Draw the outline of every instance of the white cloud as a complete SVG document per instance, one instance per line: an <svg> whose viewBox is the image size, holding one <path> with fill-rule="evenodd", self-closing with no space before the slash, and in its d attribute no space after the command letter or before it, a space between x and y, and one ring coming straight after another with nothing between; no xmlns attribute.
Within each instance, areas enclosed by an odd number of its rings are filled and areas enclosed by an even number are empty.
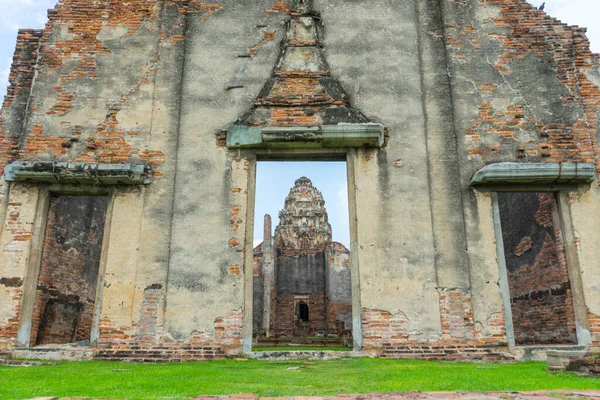
<svg viewBox="0 0 600 400"><path fill-rule="evenodd" d="M47 10L54 7L58 0L0 0L0 9L2 9L0 16L0 33L15 32L20 28L43 28L46 21Z"/></svg>
<svg viewBox="0 0 600 400"><path fill-rule="evenodd" d="M3 11L0 14L0 101L2 98L8 85L8 77L12 60L12 56L15 48L17 30L28 28L35 29L39 29L44 27L47 20L47 10L53 8L56 4L58 0L0 0L0 9Z"/></svg>
<svg viewBox="0 0 600 400"><path fill-rule="evenodd" d="M0 64L0 101L2 97L1 94L4 93L8 85L8 78L10 73L10 69L11 61L9 60L2 60Z"/></svg>

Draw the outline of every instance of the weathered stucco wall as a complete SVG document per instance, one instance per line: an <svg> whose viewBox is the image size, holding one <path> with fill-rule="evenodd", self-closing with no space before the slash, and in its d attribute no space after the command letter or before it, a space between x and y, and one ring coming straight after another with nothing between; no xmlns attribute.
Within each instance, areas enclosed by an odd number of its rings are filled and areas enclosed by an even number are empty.
<svg viewBox="0 0 600 400"><path fill-rule="evenodd" d="M427 164L419 59L418 34L414 4L410 2L375 1L366 3L334 3L316 2L315 8L321 10L326 28L325 42L332 73L341 83L355 106L374 121L384 123L393 135L386 149L378 151L360 149L357 154L356 175L360 277L361 286L360 295L364 314L388 312L392 318L405 320L402 329L423 339L434 338L441 334L431 221L429 208L430 196L428 187ZM364 329L365 344L381 344L382 335L394 335L386 326L387 332L377 332L374 323Z"/></svg>
<svg viewBox="0 0 600 400"><path fill-rule="evenodd" d="M13 160L32 160L148 164L154 168L153 182L145 187L116 187L101 193L110 195L99 275L100 285L92 339L101 358L195 359L221 357L238 352L249 333L251 298L245 291L252 283L252 245L255 159L276 153L283 157L320 156L310 150L264 152L227 150L223 132L250 110L273 71L290 15L288 2L271 0L231 1L136 0L125 3L64 0L51 12L45 31L21 31L9 91L0 116L0 170ZM470 177L486 164L501 162L579 162L599 164L600 72L597 55L592 55L582 29L565 26L521 0L314 1L313 9L321 14L321 39L331 75L348 94L349 105L388 130L386 147L340 150L348 156L356 219L353 223L352 262L355 314L363 314L355 331L355 342L390 356L459 357L500 358L493 350L508 344L494 229L492 188L472 190ZM7 183L0 179L0 347L27 343L32 302L25 299L36 290L40 235L49 208L45 185ZM600 189L596 181L589 186L546 186L542 190L568 193L568 205L560 214L572 216L571 226L562 227L572 234L569 273L582 281L574 302L588 314L587 321L578 316L578 335L589 329L596 346L600 343L598 219L600 212ZM98 194L99 188L77 188L79 194ZM62 194L75 189L65 185L53 188ZM449 346L472 350L449 354Z"/></svg>

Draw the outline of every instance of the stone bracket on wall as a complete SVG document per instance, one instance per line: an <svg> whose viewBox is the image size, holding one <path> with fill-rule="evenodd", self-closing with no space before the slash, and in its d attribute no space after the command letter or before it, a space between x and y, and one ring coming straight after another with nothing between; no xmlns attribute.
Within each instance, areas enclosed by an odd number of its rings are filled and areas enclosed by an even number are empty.
<svg viewBox="0 0 600 400"><path fill-rule="evenodd" d="M42 183L54 183L107 186L118 185L147 185L151 183L152 169L148 164L97 164L78 162L31 161L33 162L13 162L4 169L4 177L7 182Z"/></svg>
<svg viewBox="0 0 600 400"><path fill-rule="evenodd" d="M344 124L307 127L267 127L240 125L231 126L228 130L227 137L227 147L232 149L253 148L324 148L347 147L383 147L385 140L385 129L383 125L375 123L366 123L362 124Z"/></svg>
<svg viewBox="0 0 600 400"><path fill-rule="evenodd" d="M507 162L488 165L476 172L471 180L471 185L475 186L479 185L500 184L538 184L561 183L591 183L595 178L595 165L590 163L514 163Z"/></svg>

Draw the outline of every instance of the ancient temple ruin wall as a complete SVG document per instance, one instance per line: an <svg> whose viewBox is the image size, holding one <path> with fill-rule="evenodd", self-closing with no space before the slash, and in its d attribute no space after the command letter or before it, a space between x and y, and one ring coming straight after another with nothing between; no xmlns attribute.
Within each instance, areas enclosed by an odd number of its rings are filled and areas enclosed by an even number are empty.
<svg viewBox="0 0 600 400"><path fill-rule="evenodd" d="M475 319L485 328L485 321L493 310L489 295L496 296L496 280L488 277L495 274L490 268L479 268L482 249L491 249L481 211L489 208L489 194L475 192L468 187L472 174L486 164L497 162L598 162L598 106L600 102L598 56L590 53L589 44L582 28L568 26L538 11L524 1L472 0L465 2L442 2L443 23L435 26L432 32L444 33L450 77L455 132L457 139L459 168L471 270L470 278L473 289ZM586 342L589 331L598 332L598 298L593 290L598 287L598 279L589 273L590 261L594 259L595 246L581 246L583 242L591 243L596 234L590 225L581 218L584 214L595 220L599 192L597 181L588 188L563 188L564 198L561 214L571 225L562 228L576 231L564 245L578 255L578 260L569 260L571 277L584 273L584 290L574 296L591 309L589 318L579 317L578 338ZM502 190L519 190L519 185Z"/></svg>
<svg viewBox="0 0 600 400"><path fill-rule="evenodd" d="M388 349L388 355L407 356L430 344L487 346L507 344L492 214L494 193L470 189L472 173L491 162L597 161L598 89L600 74L581 31L545 17L521 0L470 0L457 2L372 0L354 2L314 0L314 9L320 11L325 29L324 43L331 72L350 96L351 104L373 121L387 126L390 137L386 148L349 150L348 162L354 207L352 259L362 320L355 315L354 327L362 328L362 343L366 349ZM257 154L253 151L227 151L218 134L249 110L269 77L278 56L288 4L271 0L196 3L138 1L80 14L82 1L66 0L53 13L41 40L39 73L33 84L29 116L20 132L4 133L17 120L1 115L0 161L36 159L115 163L144 161L154 166L154 183L144 188L116 188L110 192L101 304L92 338L98 339L99 356L112 359L194 359L220 357L239 351L253 325L242 314L252 301L243 271L251 270L254 170ZM39 185L12 184L1 211L4 226L0 240L0 345L15 345L20 328L28 341L21 321L24 293L34 289L31 251L48 196ZM571 238L564 242L579 257L585 310L589 321L578 320L578 332L590 332L597 346L600 342L600 315L597 232L600 190L595 182L592 187L561 190L561 218L572 215ZM307 149L284 154L309 157L317 153ZM24 46L36 47L37 33L31 33Z"/></svg>
<svg viewBox="0 0 600 400"><path fill-rule="evenodd" d="M364 347L380 347L390 336L399 336L396 332L404 332L424 340L440 338L441 329L434 257L435 255L429 206L430 198L421 86L418 39L414 4L377 0L369 2L336 2L315 1L315 9L321 10L326 32L324 39L332 75L337 77L357 108L374 121L383 123L393 134L387 148L379 150L360 149L350 155L355 162L349 165L355 178L358 241L350 244L350 251L357 251L360 277L360 298L363 313ZM370 322L376 316L380 316L382 312L389 314L391 318L406 319L406 324L391 326L380 321Z"/></svg>
<svg viewBox="0 0 600 400"><path fill-rule="evenodd" d="M66 1L50 14L50 21L42 39L40 54L40 71L33 87L28 124L18 136L12 156L20 160L37 159L73 160L110 163L131 162L146 162L154 166L155 178L151 191L122 191L116 197L116 236L121 241L127 237L127 244L113 242L114 260L120 262L122 270L116 275L111 275L109 267L102 309L101 337L105 345L130 339L139 332L144 337L153 332L153 341L160 337L164 310L170 229L173 192L175 156L179 118L179 92L184 42L182 37L186 15L210 16L219 6L214 4L184 5L178 3L144 2L106 9L81 7L81 2ZM18 297L14 292L3 310L11 333L19 318ZM16 261L22 277L10 282L10 291L18 291L24 280L26 257L19 257ZM18 187L14 187L10 202L19 208ZM37 188L24 185L22 189L32 191L30 198L37 199ZM30 238L25 236L22 247L29 249ZM137 272L138 255L145 266ZM20 218L25 213L15 209L14 214ZM35 207L35 201L29 201L28 207ZM147 312L154 313L154 317L146 318ZM9 269L15 269L9 264L3 264ZM141 242L140 233L146 238ZM7 141L3 134L2 143Z"/></svg>
<svg viewBox="0 0 600 400"><path fill-rule="evenodd" d="M279 256L276 261L275 292L276 307L273 319L274 333L278 336L312 336L326 331L326 284L327 260L325 252L321 251L314 254L301 254L297 256ZM297 325L297 307L301 300L309 307L310 313L309 326L304 328ZM308 332L304 333L305 328Z"/></svg>
<svg viewBox="0 0 600 400"><path fill-rule="evenodd" d="M352 297L350 252L341 244L333 241L328 245L325 252L294 257L281 257L270 268L275 267L274 285L266 285L265 273L269 268L270 258L265 255L265 242L254 248L253 271L253 338L266 337L264 313L269 313L271 324L270 337L286 338L302 338L308 336L331 334L351 336L352 328ZM309 322L301 327L298 320L298 307L301 302L309 307ZM265 310L265 296L270 297L272 306L269 310ZM264 289L268 286L267 293Z"/></svg>
<svg viewBox="0 0 600 400"><path fill-rule="evenodd" d="M220 9L207 19L200 15L187 18L181 102L182 106L179 141L186 144L180 146L177 156L177 174L167 294L168 308L165 317L165 334L177 340L184 339L194 332L209 334L215 333L214 320L229 314L227 331L232 331L224 341L235 350L240 348L244 303L244 262L252 259L252 254L246 254L246 261L242 251L252 241L248 221L252 219L248 195L250 182L254 182L253 171L248 160L217 146L215 134L242 116L267 80L276 61L278 44L283 33L279 27L284 14L270 11L274 5L273 1L257 1L241 6L238 1L219 1ZM252 58L238 57L252 52L257 54ZM277 37L271 37L267 32L277 32ZM251 322L247 329L251 332Z"/></svg>
<svg viewBox="0 0 600 400"><path fill-rule="evenodd" d="M38 56L40 41L44 31L38 30L20 30L17 37L17 42L9 77L10 83L3 101L0 114L0 224L4 222L9 185L5 182L3 174L5 166L14 160L16 153L16 145L26 119L27 112L26 107L29 100L29 96L35 73L35 65Z"/></svg>
<svg viewBox="0 0 600 400"><path fill-rule="evenodd" d="M19 331L19 322L24 291L29 290L35 292L35 284L25 288L26 269L29 258L32 257L30 245L34 232L33 228L39 203L39 189L31 188L26 185L15 185L11 188L10 201L6 211L6 217L0 239L0 245L3 250L0 254L0 285L2 289L0 293L0 347L11 347L15 345ZM27 342L30 337L27 333Z"/></svg>

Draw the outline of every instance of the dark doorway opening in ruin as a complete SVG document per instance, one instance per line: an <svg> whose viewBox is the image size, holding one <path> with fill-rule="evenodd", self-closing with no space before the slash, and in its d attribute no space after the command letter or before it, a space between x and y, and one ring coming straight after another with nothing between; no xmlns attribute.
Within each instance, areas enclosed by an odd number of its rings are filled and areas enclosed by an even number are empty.
<svg viewBox="0 0 600 400"><path fill-rule="evenodd" d="M94 315L105 222L109 198L105 196L83 196L53 195L50 199L50 205L46 222L39 274L37 283L30 336L30 345L51 345L75 343L82 345L88 344L90 340Z"/></svg>
<svg viewBox="0 0 600 400"><path fill-rule="evenodd" d="M352 278L349 245L350 237L348 199L348 182L345 162L265 162L257 162L253 278L253 336L255 346L278 346L288 344L302 344L334 346L352 346ZM278 216L274 222L272 215Z"/></svg>
<svg viewBox="0 0 600 400"><path fill-rule="evenodd" d="M307 304L303 302L299 303L298 317L301 322L308 322L310 321L309 314L309 308Z"/></svg>
<svg viewBox="0 0 600 400"><path fill-rule="evenodd" d="M515 344L520 345L542 345L577 344L576 322L569 274L560 224L560 218L556 195L548 192L537 193L529 192L501 192L497 194L508 282L508 288L511 307Z"/></svg>

